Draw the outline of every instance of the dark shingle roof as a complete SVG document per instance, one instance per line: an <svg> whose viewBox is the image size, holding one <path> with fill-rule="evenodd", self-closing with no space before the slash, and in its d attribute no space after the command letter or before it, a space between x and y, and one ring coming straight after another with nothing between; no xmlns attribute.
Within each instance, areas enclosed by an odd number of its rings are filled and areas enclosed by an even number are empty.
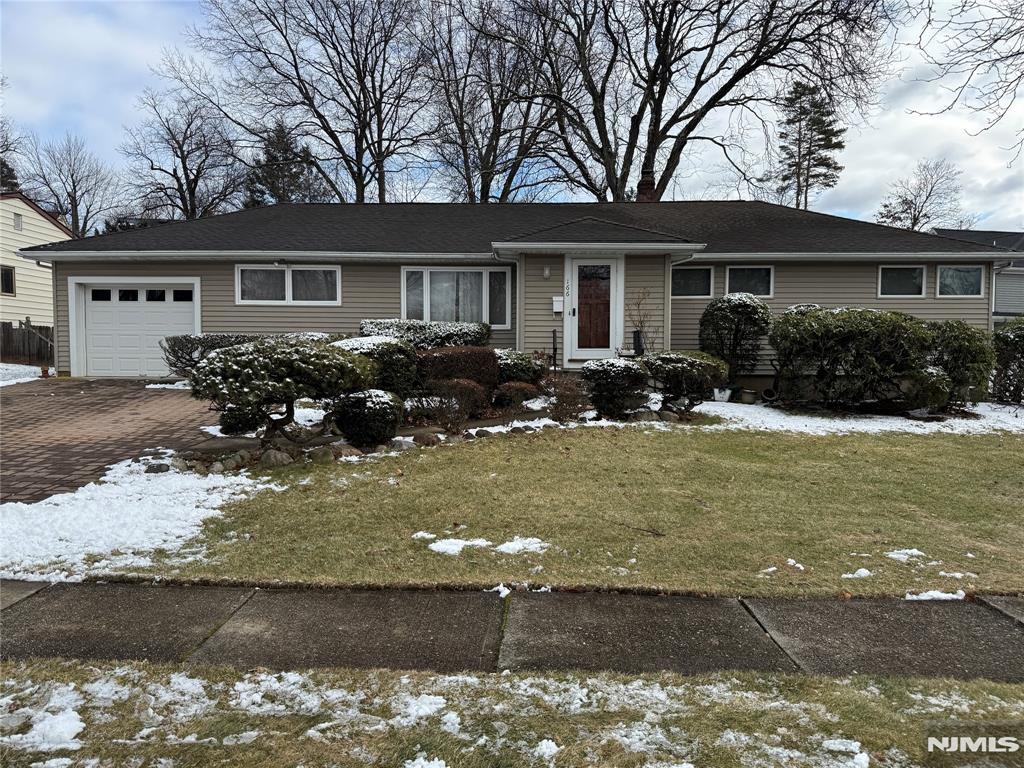
<svg viewBox="0 0 1024 768"><path fill-rule="evenodd" d="M758 202L736 201L688 201L649 203L448 204L442 203L379 204L290 204L245 210L194 221L180 222L44 246L30 250L57 253L64 251L114 252L153 251L264 251L417 253L488 253L493 242L544 240L561 231L562 243L573 237L585 242L631 242L672 241L706 243L706 253L830 253L881 252L888 253L993 251L986 246L844 218ZM628 227L644 230L625 236Z"/></svg>
<svg viewBox="0 0 1024 768"><path fill-rule="evenodd" d="M989 245L1013 251L1024 251L1024 232L1014 231L951 229L937 228L933 231L938 235L959 240Z"/></svg>

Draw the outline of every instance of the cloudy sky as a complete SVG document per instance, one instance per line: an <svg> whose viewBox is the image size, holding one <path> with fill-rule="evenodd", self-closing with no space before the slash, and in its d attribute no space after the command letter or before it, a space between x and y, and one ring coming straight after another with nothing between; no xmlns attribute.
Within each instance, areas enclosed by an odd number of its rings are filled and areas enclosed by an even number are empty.
<svg viewBox="0 0 1024 768"><path fill-rule="evenodd" d="M137 121L135 100L144 87L157 81L151 71L166 47L184 46L183 29L202 18L198 4L189 0L118 0L103 2L53 2L37 0L0 0L0 67L9 84L4 94L5 110L19 128L52 138L69 131L84 136L99 155L117 163L123 126ZM867 125L850 127L841 161L846 167L838 186L822 195L814 206L816 210L870 220L892 177L910 173L919 157L945 156L964 168L964 208L983 217L978 227L994 229L1021 229L1024 225L1024 157L1011 166L1012 154L1002 149L1013 144L1013 126L1024 124L1024 100L1017 105L1016 113L992 131L972 136L982 124L978 117L962 109L935 116L911 114L910 110L928 111L942 106L946 97L941 85L919 80L926 72L919 60L908 54L903 75L888 85L880 106ZM706 196L707 172L681 182L682 195Z"/></svg>

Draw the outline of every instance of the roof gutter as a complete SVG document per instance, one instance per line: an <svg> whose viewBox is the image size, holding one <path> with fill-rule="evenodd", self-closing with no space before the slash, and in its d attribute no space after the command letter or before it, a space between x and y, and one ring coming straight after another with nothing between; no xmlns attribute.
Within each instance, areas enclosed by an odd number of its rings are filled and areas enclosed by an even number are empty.
<svg viewBox="0 0 1024 768"><path fill-rule="evenodd" d="M47 252L19 250L18 255L31 261L45 258L49 261L76 262L115 261L131 262L164 261L234 261L242 259L248 262L372 262L396 263L469 262L486 262L493 258L492 252L472 253L398 253L394 252L256 251L77 251L66 250Z"/></svg>
<svg viewBox="0 0 1024 768"><path fill-rule="evenodd" d="M985 252L880 252L825 252L803 253L700 253L674 263L692 262L696 263L719 262L726 261L754 263L759 262L768 263L784 261L789 262L893 262L979 261L988 262L1005 259L1005 255Z"/></svg>
<svg viewBox="0 0 1024 768"><path fill-rule="evenodd" d="M495 242L491 244L496 254L504 251L516 254L521 253L540 253L549 254L570 251L599 252L609 252L633 254L672 254L687 255L707 247L702 243L643 243L621 242L612 243L604 242L539 242L512 242Z"/></svg>

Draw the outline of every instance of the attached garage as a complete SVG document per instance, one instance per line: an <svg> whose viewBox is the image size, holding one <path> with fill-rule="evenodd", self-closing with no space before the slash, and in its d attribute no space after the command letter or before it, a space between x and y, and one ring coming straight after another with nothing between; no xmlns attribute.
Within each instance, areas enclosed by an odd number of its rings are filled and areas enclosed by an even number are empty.
<svg viewBox="0 0 1024 768"><path fill-rule="evenodd" d="M158 342L166 336L200 332L199 278L91 278L69 277L69 311L77 320L71 328L71 358L73 375L104 377L161 377L169 374Z"/></svg>

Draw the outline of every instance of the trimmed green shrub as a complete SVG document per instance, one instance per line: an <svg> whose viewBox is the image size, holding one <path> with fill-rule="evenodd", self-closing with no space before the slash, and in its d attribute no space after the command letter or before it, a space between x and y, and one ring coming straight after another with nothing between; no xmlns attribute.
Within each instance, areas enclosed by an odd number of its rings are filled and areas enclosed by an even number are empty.
<svg viewBox="0 0 1024 768"><path fill-rule="evenodd" d="M333 342L333 346L368 358L376 364L375 388L394 393L401 398L408 398L417 388L417 358L415 349L407 342L392 337L380 336L368 336L351 338Z"/></svg>
<svg viewBox="0 0 1024 768"><path fill-rule="evenodd" d="M999 401L1015 403L1024 403L1024 317L999 324L992 336L995 358L995 372L993 378L993 396Z"/></svg>
<svg viewBox="0 0 1024 768"><path fill-rule="evenodd" d="M727 366L723 361L701 352L664 352L644 356L643 361L650 374L655 386L663 395L663 404L688 412L705 400L711 389L724 384L728 374Z"/></svg>
<svg viewBox="0 0 1024 768"><path fill-rule="evenodd" d="M650 373L643 364L637 360L624 358L609 358L589 361L582 366L581 375L587 385L592 403L601 415L612 418L620 418L626 415L628 411L641 407L647 400L645 390Z"/></svg>
<svg viewBox="0 0 1024 768"><path fill-rule="evenodd" d="M978 397L972 397L972 388L975 394L984 394L995 363L995 354L988 333L959 320L928 323L931 334L931 363L945 374L951 384L946 397L948 405L965 405L968 401L977 402Z"/></svg>
<svg viewBox="0 0 1024 768"><path fill-rule="evenodd" d="M933 412L941 411L948 406L952 384L950 377L940 368L933 366L928 366L923 369L912 373L908 379L908 403L913 410L923 408Z"/></svg>
<svg viewBox="0 0 1024 768"><path fill-rule="evenodd" d="M431 382L455 379L468 379L480 384L486 391L488 401L498 382L498 366L496 353L491 347L469 346L459 346L419 351L417 364L419 380L425 384L428 389L432 387Z"/></svg>
<svg viewBox="0 0 1024 768"><path fill-rule="evenodd" d="M499 376L498 383L515 382L524 382L538 386L546 371L546 365L529 353L508 349L495 349L497 360Z"/></svg>
<svg viewBox="0 0 1024 768"><path fill-rule="evenodd" d="M495 391L493 401L495 406L503 408L522 408L523 403L538 396L540 391L537 386L523 381L509 381L499 385Z"/></svg>
<svg viewBox="0 0 1024 768"><path fill-rule="evenodd" d="M234 409L260 414L267 427L267 436L294 421L294 401L301 399L320 401L336 400L352 392L364 389L372 382L372 363L366 359L329 345L317 342L292 342L284 339L266 337L216 351L197 364L188 376L194 397L211 401L215 410L224 411Z"/></svg>
<svg viewBox="0 0 1024 768"><path fill-rule="evenodd" d="M264 424L264 414L258 410L250 410L228 407L220 412L218 421L222 434L229 435L243 434L255 431Z"/></svg>
<svg viewBox="0 0 1024 768"><path fill-rule="evenodd" d="M371 448L390 441L395 436L404 416L404 405L401 399L393 393L378 389L369 389L347 395L333 404L333 418L335 424L350 443L360 448Z"/></svg>
<svg viewBox="0 0 1024 768"><path fill-rule="evenodd" d="M488 393L479 383L466 379L453 379L432 382L431 394L426 400L430 405L430 419L447 432L454 434L462 431L467 420L479 416L488 407L490 400Z"/></svg>
<svg viewBox="0 0 1024 768"><path fill-rule="evenodd" d="M739 374L754 370L759 358L763 337L768 333L772 320L771 310L763 301L748 293L732 293L709 302L701 317L699 327L700 350L724 361L727 365L729 382L734 382Z"/></svg>
<svg viewBox="0 0 1024 768"><path fill-rule="evenodd" d="M165 337L159 341L164 360L172 374L186 378L199 362L216 350L234 346L261 338L260 335L246 334L206 333L208 334L186 334Z"/></svg>
<svg viewBox="0 0 1024 768"><path fill-rule="evenodd" d="M439 347L482 346L489 342L491 330L489 325L482 323L456 322L432 322L417 320L387 319L368 319L360 322L360 334L364 336L386 336L401 339L408 342L418 349L430 349Z"/></svg>

